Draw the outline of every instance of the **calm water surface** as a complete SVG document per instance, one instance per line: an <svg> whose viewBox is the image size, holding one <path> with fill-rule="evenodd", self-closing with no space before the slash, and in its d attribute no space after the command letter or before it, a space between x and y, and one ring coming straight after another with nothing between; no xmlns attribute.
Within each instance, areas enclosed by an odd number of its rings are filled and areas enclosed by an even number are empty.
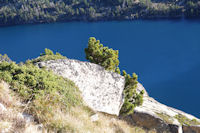
<svg viewBox="0 0 200 133"><path fill-rule="evenodd" d="M127 22L109 22L87 23L78 22L34 25L17 26L0 28L0 53L7 53L13 60L18 62L37 57L45 48L49 48L62 54L70 58L85 60L84 48L87 46L87 42L89 37L93 36L101 40L103 44L119 50L120 62L120 68L125 70L130 73L135 72L139 75L139 80L145 87L151 96L163 103L182 110L197 116L200 117L200 22L194 21L137 21L131 22L125 21Z"/></svg>

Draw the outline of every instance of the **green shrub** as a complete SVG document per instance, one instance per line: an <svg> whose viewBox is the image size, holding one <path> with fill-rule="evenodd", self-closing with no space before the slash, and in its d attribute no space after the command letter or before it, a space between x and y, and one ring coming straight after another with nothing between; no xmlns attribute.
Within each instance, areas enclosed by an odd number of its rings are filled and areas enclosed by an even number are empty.
<svg viewBox="0 0 200 133"><path fill-rule="evenodd" d="M56 52L56 54L52 53L54 52L52 51L51 50L46 48L44 53L41 53L39 57L35 59L31 60L31 63L35 63L43 61L53 60L62 59L66 59L66 57L61 55L61 54Z"/></svg>
<svg viewBox="0 0 200 133"><path fill-rule="evenodd" d="M24 110L28 113L32 114L36 118L39 123L43 123L47 128L53 128L51 129L59 128L63 128L63 125L56 125L54 118L57 113L55 111L59 110L60 112L70 111L70 108L74 106L82 106L82 101L79 90L72 81L63 78L59 76L53 74L53 72L44 69L40 69L31 63L27 64L24 64L20 66L15 63L2 62L0 65L0 80L3 80L10 84L14 90L21 98L23 102L27 103L27 107Z"/></svg>
<svg viewBox="0 0 200 133"><path fill-rule="evenodd" d="M123 75L125 78L125 88L123 94L124 92L125 99L124 103L120 111L120 114L124 115L128 115L132 113L133 113L135 107L138 106L142 105L143 101L143 97L144 91L141 91L139 94L136 90L138 82L138 80L137 82L138 77L134 72L132 76L132 77L124 71L123 70Z"/></svg>
<svg viewBox="0 0 200 133"><path fill-rule="evenodd" d="M45 48L45 52L40 54L40 56L49 55L54 55L53 51L49 49Z"/></svg>
<svg viewBox="0 0 200 133"><path fill-rule="evenodd" d="M98 64L102 66L107 70L120 73L118 66L119 64L118 55L118 50L109 49L108 47L104 47L103 44L100 44L100 41L95 39L94 37L90 37L88 42L88 46L85 50L86 55L86 59L93 63L94 63Z"/></svg>

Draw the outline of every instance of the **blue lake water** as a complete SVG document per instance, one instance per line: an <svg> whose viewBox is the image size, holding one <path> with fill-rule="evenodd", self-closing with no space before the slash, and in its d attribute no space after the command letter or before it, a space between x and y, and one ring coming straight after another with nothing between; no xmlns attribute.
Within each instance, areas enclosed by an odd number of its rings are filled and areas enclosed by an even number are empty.
<svg viewBox="0 0 200 133"><path fill-rule="evenodd" d="M136 72L139 76L139 80L144 86L152 97L167 105L177 108L194 115L200 118L200 38L200 22L194 21L162 21L141 21L105 22L89 23L79 22L63 23L17 26L0 28L0 53L7 53L12 60L18 62L37 57L45 48L49 48L62 54L70 58L85 60L84 48L87 47L87 42L89 37L93 36L100 40L105 45L119 50L120 62L120 68L125 70L129 73Z"/></svg>

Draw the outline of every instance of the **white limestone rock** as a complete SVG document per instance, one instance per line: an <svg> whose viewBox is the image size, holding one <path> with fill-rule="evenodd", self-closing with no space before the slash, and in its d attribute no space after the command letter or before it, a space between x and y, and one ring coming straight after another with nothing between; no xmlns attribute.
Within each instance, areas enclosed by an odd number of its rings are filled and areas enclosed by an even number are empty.
<svg viewBox="0 0 200 133"><path fill-rule="evenodd" d="M123 91L125 83L125 81L124 77L116 73L111 72L107 71L102 67L96 64L69 59L63 59L59 60L52 60L44 62L36 63L40 67L44 67L44 66L51 70L55 73L71 80L76 84L82 93L83 99L87 105L95 111L104 112L109 114L118 115L120 110L123 103Z"/></svg>

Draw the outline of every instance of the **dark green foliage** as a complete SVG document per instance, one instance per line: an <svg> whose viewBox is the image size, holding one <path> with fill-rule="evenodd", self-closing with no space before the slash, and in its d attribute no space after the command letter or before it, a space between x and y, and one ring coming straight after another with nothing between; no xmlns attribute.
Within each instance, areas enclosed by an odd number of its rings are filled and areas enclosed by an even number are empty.
<svg viewBox="0 0 200 133"><path fill-rule="evenodd" d="M88 46L85 50L86 55L86 59L93 63L94 63L98 64L102 66L107 70L120 73L118 66L119 64L118 55L118 50L109 49L108 47L104 47L103 44L100 44L100 41L95 39L94 37L90 37L88 42Z"/></svg>
<svg viewBox="0 0 200 133"><path fill-rule="evenodd" d="M185 7L181 6L177 3L170 0L164 1L157 0L160 2L153 2L150 0L140 0L137 2L133 0L44 0L0 0L0 25L10 25L30 23L42 23L46 22L46 23L58 21L64 21L85 20L89 21L104 20L114 20L112 19L118 20L143 18L172 17L178 17L183 14L182 12ZM177 8L170 8L172 7L179 7ZM198 4L195 0L196 4Z"/></svg>
<svg viewBox="0 0 200 133"><path fill-rule="evenodd" d="M188 18L196 18L200 17L200 5L199 1L195 0L191 0L186 2L186 6L184 7L186 7L185 10L186 8L185 12L185 16Z"/></svg>
<svg viewBox="0 0 200 133"><path fill-rule="evenodd" d="M44 53L41 53L39 57L30 61L30 62L35 63L43 61L53 60L62 59L66 59L66 57L61 55L61 54L56 52L56 54L52 53L54 52L52 51L51 50L46 48Z"/></svg>
<svg viewBox="0 0 200 133"><path fill-rule="evenodd" d="M124 71L123 70L123 75L125 78L125 88L123 93L124 93L125 100L120 112L123 115L128 115L132 113L133 113L135 107L138 106L142 105L143 101L143 97L144 91L142 91L138 93L136 90L138 82L137 80L138 78L136 74L134 72L132 76L132 77Z"/></svg>
<svg viewBox="0 0 200 133"><path fill-rule="evenodd" d="M80 96L80 94L77 88L73 82L69 80L63 78L59 76L54 75L53 72L45 70L46 69L40 69L32 64L32 63L18 65L14 63L3 62L1 63L0 64L0 80L3 80L10 84L14 91L20 96L23 101L23 102L28 103L26 108L24 110L36 117L38 121L48 127L54 128L54 123L49 122L54 118L55 113L55 109L61 109L62 111L66 111L70 109L70 107L77 105L82 105L82 100Z"/></svg>

